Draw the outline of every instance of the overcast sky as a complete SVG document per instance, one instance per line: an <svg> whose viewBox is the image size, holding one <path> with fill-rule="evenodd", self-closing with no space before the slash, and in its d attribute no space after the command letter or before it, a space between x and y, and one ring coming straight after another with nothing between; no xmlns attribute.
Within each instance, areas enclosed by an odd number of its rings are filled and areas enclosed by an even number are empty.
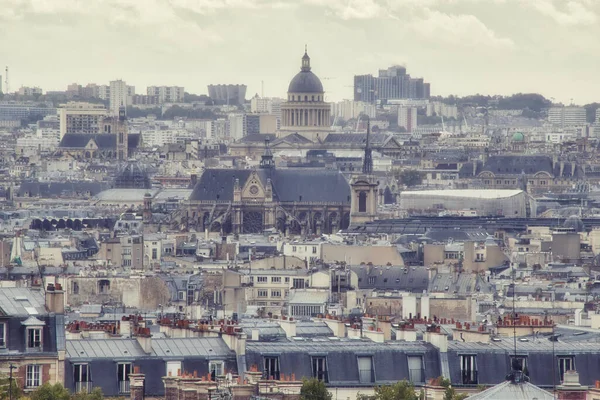
<svg viewBox="0 0 600 400"><path fill-rule="evenodd" d="M146 85L178 85L193 93L207 93L206 85L212 83L242 83L248 85L248 98L260 91L264 80L264 95L284 97L289 81L300 68L300 59L307 43L314 71L323 81L329 101L352 97L353 75L371 73L394 64L404 64L413 77L422 77L431 84L431 95L508 94L519 92L538 92L557 101L583 103L600 100L600 0L0 0L0 66L9 65L11 89L35 85L47 90L65 90L69 82L102 84L119 77L136 86L136 93L145 92Z"/></svg>

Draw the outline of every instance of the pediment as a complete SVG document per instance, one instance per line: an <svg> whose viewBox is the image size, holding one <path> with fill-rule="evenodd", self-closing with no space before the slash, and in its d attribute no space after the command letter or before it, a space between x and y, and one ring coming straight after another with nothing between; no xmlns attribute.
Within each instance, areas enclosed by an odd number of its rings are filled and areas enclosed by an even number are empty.
<svg viewBox="0 0 600 400"><path fill-rule="evenodd" d="M265 187L260 177L256 171L253 171L249 176L246 181L243 185L241 192L241 198L247 200L251 200L262 201L266 197L265 192L266 192Z"/></svg>

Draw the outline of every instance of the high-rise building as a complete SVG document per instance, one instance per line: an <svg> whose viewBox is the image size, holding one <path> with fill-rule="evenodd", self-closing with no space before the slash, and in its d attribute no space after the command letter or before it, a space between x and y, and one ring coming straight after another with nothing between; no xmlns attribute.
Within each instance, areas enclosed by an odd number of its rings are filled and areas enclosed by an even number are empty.
<svg viewBox="0 0 600 400"><path fill-rule="evenodd" d="M110 101L109 106L111 114L115 116L119 116L119 108L122 106L127 106L132 104L132 96L135 95L135 86L128 86L125 81L122 80L110 81L110 88L109 97Z"/></svg>
<svg viewBox="0 0 600 400"><path fill-rule="evenodd" d="M586 112L585 108L581 107L573 106L568 106L566 107L551 107L548 112L548 121L553 124L563 128L571 126L579 126L587 124Z"/></svg>
<svg viewBox="0 0 600 400"><path fill-rule="evenodd" d="M427 116L435 116L447 118L451 118L458 119L458 109L456 105L450 105L437 101L428 104L426 108Z"/></svg>
<svg viewBox="0 0 600 400"><path fill-rule="evenodd" d="M387 69L379 70L379 77L374 77L371 75L358 75L354 77L354 100L371 103L393 99L428 99L430 96L430 84L425 82L422 78L412 78L406 72L406 68L401 66L394 66Z"/></svg>
<svg viewBox="0 0 600 400"><path fill-rule="evenodd" d="M370 118L376 118L376 106L369 103L349 100L345 100L340 102L335 103L331 103L332 116L346 120L358 118L362 113Z"/></svg>
<svg viewBox="0 0 600 400"><path fill-rule="evenodd" d="M108 115L108 110L101 104L97 104L81 102L69 102L59 107L58 110L60 129L60 138L69 133L98 134L103 132L103 121Z"/></svg>
<svg viewBox="0 0 600 400"><path fill-rule="evenodd" d="M408 132L412 132L417 126L417 108L413 107L399 106L398 109L398 126L404 128Z"/></svg>
<svg viewBox="0 0 600 400"><path fill-rule="evenodd" d="M19 88L18 93L19 95L24 96L30 96L41 95L43 94L43 90L41 88L37 87L23 87L23 86Z"/></svg>
<svg viewBox="0 0 600 400"><path fill-rule="evenodd" d="M228 115L228 131L227 136L234 140L240 139L246 135L246 115L242 113L233 113Z"/></svg>
<svg viewBox="0 0 600 400"><path fill-rule="evenodd" d="M185 92L183 87L173 86L148 86L147 89L147 96L157 96L160 103L176 103L184 101L184 96Z"/></svg>
<svg viewBox="0 0 600 400"><path fill-rule="evenodd" d="M246 89L247 89L246 85L234 84L220 84L216 85L208 85L209 97L216 102L220 104L226 104L230 105L239 104L243 104L245 101Z"/></svg>

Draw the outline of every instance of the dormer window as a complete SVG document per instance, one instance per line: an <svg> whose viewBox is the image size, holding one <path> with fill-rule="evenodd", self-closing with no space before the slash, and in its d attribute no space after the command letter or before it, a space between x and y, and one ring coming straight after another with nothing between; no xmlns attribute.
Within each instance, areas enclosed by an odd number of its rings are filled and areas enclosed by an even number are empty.
<svg viewBox="0 0 600 400"><path fill-rule="evenodd" d="M32 351L42 351L42 327L33 327L27 329L27 350Z"/></svg>

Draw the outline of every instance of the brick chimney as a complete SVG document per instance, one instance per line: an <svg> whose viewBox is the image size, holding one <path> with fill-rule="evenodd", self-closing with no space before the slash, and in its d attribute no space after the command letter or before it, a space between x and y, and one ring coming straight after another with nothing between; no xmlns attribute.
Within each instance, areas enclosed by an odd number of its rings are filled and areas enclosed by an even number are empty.
<svg viewBox="0 0 600 400"><path fill-rule="evenodd" d="M56 284L49 283L46 290L45 295L45 305L48 312L53 313L60 314L64 314L64 292L60 283L54 283Z"/></svg>
<svg viewBox="0 0 600 400"><path fill-rule="evenodd" d="M568 370L570 371L565 371L563 380L562 385L557 386L556 390L558 395L558 400L587 400L587 395L588 387L580 384L579 378L579 374L574 370Z"/></svg>
<svg viewBox="0 0 600 400"><path fill-rule="evenodd" d="M134 373L129 374L130 386L130 400L144 400L144 387L145 375L140 372L139 366L134 366Z"/></svg>
<svg viewBox="0 0 600 400"><path fill-rule="evenodd" d="M145 353L148 354L152 353L152 341L150 332L150 328L138 327L134 335L138 343L142 348Z"/></svg>

